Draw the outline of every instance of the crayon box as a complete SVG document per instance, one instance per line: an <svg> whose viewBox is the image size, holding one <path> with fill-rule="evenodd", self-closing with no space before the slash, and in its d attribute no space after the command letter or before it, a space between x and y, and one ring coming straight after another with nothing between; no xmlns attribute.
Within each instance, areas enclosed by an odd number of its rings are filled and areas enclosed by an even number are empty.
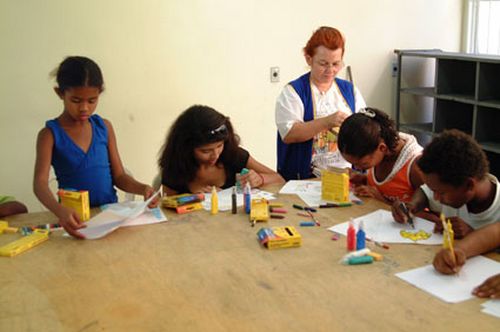
<svg viewBox="0 0 500 332"><path fill-rule="evenodd" d="M294 227L290 226L285 226L283 227L261 228L257 234L259 241L264 247L271 250L273 249L295 247L301 247L301 235L296 231Z"/></svg>
<svg viewBox="0 0 500 332"><path fill-rule="evenodd" d="M90 219L89 195L88 191L77 191L60 189L57 193L61 204L66 207L70 208L76 211L81 221L86 221Z"/></svg>
<svg viewBox="0 0 500 332"><path fill-rule="evenodd" d="M349 173L348 169L342 169L334 167L330 167L321 171L322 192L321 196L322 200L343 203L349 202Z"/></svg>

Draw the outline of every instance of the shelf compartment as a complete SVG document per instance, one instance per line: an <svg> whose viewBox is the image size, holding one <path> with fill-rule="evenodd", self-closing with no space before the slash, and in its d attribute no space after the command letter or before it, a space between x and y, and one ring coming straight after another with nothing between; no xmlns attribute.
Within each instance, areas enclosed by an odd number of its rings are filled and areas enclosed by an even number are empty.
<svg viewBox="0 0 500 332"><path fill-rule="evenodd" d="M470 61L447 59L438 59L437 66L437 94L442 95L452 95L461 98L470 99L470 97L474 98L475 94L476 70L476 62Z"/></svg>
<svg viewBox="0 0 500 332"><path fill-rule="evenodd" d="M478 96L478 100L483 101L487 101L492 103L496 103L500 104L500 63L479 62L479 75Z"/></svg>
<svg viewBox="0 0 500 332"><path fill-rule="evenodd" d="M425 133L432 134L432 123L409 123L405 124L401 124L400 127L400 131L406 132L410 132L415 133L415 132L420 133Z"/></svg>
<svg viewBox="0 0 500 332"><path fill-rule="evenodd" d="M400 90L402 94L403 93L412 95L427 96L432 97L436 96L435 89L434 87L418 87L416 88L403 88Z"/></svg>
<svg viewBox="0 0 500 332"><path fill-rule="evenodd" d="M490 151L500 153L500 131L498 125L500 122L500 109L491 108L485 107L478 107L477 111L476 126L475 137L478 142L482 145L484 149Z"/></svg>
<svg viewBox="0 0 500 332"><path fill-rule="evenodd" d="M432 122L434 118L433 108L434 109L435 98L424 95L416 94L401 94L400 99L399 111L399 116L396 120L399 125L399 129L404 126L411 126L415 130L422 132L427 132L432 133Z"/></svg>
<svg viewBox="0 0 500 332"><path fill-rule="evenodd" d="M449 100L436 99L435 122L434 132L439 133L446 129L458 129L472 136L473 112L474 105L466 104Z"/></svg>

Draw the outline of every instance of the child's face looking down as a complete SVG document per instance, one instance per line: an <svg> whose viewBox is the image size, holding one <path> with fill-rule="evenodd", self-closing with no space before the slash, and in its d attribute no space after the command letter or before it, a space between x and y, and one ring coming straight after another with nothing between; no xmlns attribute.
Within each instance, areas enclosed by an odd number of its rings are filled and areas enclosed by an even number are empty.
<svg viewBox="0 0 500 332"><path fill-rule="evenodd" d="M224 148L224 141L217 142L211 143L194 148L194 156L200 165L201 164L213 166L217 163L218 159Z"/></svg>
<svg viewBox="0 0 500 332"><path fill-rule="evenodd" d="M387 151L387 147L384 143L380 143L375 151L362 157L357 157L343 153L342 154L343 157L356 168L363 170L369 169L376 166L382 162L385 156L385 151Z"/></svg>
<svg viewBox="0 0 500 332"><path fill-rule="evenodd" d="M443 204L450 206L454 208L458 208L471 201L474 196L474 186L471 181L467 181L463 184L457 187L452 185L441 182L441 181L438 175L434 173L427 174L423 173L423 178L428 187L432 190L434 194L433 198Z"/></svg>
<svg viewBox="0 0 500 332"><path fill-rule="evenodd" d="M100 93L100 89L96 87L88 87L73 87L67 89L62 93L57 90L56 91L59 96L63 101L64 107L64 112L68 114L73 120L78 121L87 121L89 117L93 114L97 106Z"/></svg>

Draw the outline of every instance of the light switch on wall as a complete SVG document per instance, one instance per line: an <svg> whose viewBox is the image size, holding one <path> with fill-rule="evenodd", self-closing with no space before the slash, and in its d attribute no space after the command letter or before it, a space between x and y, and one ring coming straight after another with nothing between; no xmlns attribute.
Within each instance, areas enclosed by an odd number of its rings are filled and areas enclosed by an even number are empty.
<svg viewBox="0 0 500 332"><path fill-rule="evenodd" d="M280 68L278 67L271 67L270 70L270 81L273 82L279 82L280 80Z"/></svg>

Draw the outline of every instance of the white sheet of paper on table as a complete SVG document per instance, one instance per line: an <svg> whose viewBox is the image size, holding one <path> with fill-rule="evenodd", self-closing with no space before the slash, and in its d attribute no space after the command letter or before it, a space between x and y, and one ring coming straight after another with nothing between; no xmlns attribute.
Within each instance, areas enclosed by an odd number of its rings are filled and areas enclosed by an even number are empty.
<svg viewBox="0 0 500 332"><path fill-rule="evenodd" d="M322 200L321 195L321 181L301 180L290 180L283 186L279 192L281 194L297 194L306 205L307 206L314 207L333 202ZM351 192L349 194L349 198L351 202L363 202Z"/></svg>
<svg viewBox="0 0 500 332"><path fill-rule="evenodd" d="M366 215L353 219L356 229L362 219L363 221L366 237L372 240L387 243L411 243L431 245L443 244L443 238L441 234L433 233L434 223L421 218L414 218L415 229L411 228L408 224L402 224L395 222L390 212L385 210L377 210ZM400 233L401 230L407 230L413 232L421 230L431 234L430 238L423 240L419 240L415 242L407 238L402 237ZM331 231L346 236L349 222L344 222L344 223L333 226L328 229Z"/></svg>
<svg viewBox="0 0 500 332"><path fill-rule="evenodd" d="M486 280L490 276L500 273L500 263L482 256L476 256L468 260L457 275L445 275L438 272L430 265L395 274L399 278L431 294L448 303L456 303L473 298L472 290Z"/></svg>
<svg viewBox="0 0 500 332"><path fill-rule="evenodd" d="M99 239L110 233L120 227L133 226L151 224L162 222L168 220L160 208L148 209L147 206L153 197L144 202L136 201L109 204L102 207L103 211L91 218L86 224L87 227L79 230L80 233L85 236L86 239Z"/></svg>
<svg viewBox="0 0 500 332"><path fill-rule="evenodd" d="M481 312L492 315L498 318L500 318L500 299L495 299L485 302L481 305L483 309L482 308Z"/></svg>

